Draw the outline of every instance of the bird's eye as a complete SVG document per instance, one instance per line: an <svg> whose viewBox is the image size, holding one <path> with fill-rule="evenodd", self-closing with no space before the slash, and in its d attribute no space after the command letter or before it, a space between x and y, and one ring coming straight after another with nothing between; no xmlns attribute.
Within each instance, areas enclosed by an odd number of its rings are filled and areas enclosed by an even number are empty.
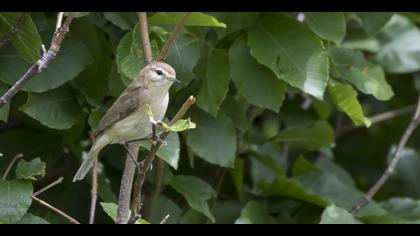
<svg viewBox="0 0 420 236"><path fill-rule="evenodd" d="M162 70L156 70L156 72L158 75L162 75L163 74Z"/></svg>

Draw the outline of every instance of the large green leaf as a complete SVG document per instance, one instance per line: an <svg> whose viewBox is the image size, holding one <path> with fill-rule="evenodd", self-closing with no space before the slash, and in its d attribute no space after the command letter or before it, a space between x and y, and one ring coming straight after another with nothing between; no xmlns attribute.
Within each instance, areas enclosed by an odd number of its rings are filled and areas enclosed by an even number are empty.
<svg viewBox="0 0 420 236"><path fill-rule="evenodd" d="M310 150L315 150L320 148L324 146L327 146L332 144L334 140L334 132L332 128L326 121L321 120L315 122L312 126L305 128L292 128L281 131L277 136L276 141L289 143L290 144L303 147Z"/></svg>
<svg viewBox="0 0 420 236"><path fill-rule="evenodd" d="M195 108L195 112L191 116L198 124L195 129L187 131L187 143L198 156L211 163L226 167L233 167L234 163L236 146L236 133L232 123L228 118L223 117L220 115L215 118ZM213 137L215 138L208 138Z"/></svg>
<svg viewBox="0 0 420 236"><path fill-rule="evenodd" d="M105 18L106 19L111 22L118 27L123 30L131 30L137 22L138 21L136 16L134 12L105 12L103 13Z"/></svg>
<svg viewBox="0 0 420 236"><path fill-rule="evenodd" d="M42 124L48 127L56 129L67 129L82 121L82 114L73 91L68 86L63 86L63 87L42 93L29 93L28 99L25 105L19 109L31 117L37 120Z"/></svg>
<svg viewBox="0 0 420 236"><path fill-rule="evenodd" d="M328 57L321 40L297 21L277 13L275 14L269 14L259 20L255 29L249 32L248 43L251 49L252 56L260 63L268 67L281 79L293 86L319 99L323 98L324 91L328 80Z"/></svg>
<svg viewBox="0 0 420 236"><path fill-rule="evenodd" d="M250 55L248 46L247 46L245 37L239 37L231 47L229 53L229 57L231 68L231 77L240 94L244 96L250 103L263 108L267 108L272 110L278 112L283 101L285 92L285 83L277 79L274 73L267 68L257 63L255 59Z"/></svg>
<svg viewBox="0 0 420 236"><path fill-rule="evenodd" d="M116 221L117 217L117 213L118 205L114 203L110 203L100 202L101 205L103 210L107 213L107 215L115 221ZM151 224L145 220L141 218L134 223L137 224ZM129 209L129 214L131 214L130 211Z"/></svg>
<svg viewBox="0 0 420 236"><path fill-rule="evenodd" d="M216 116L221 105L227 93L229 86L229 82L230 78L229 73L229 62L228 55L226 51L221 49L212 49L208 54L207 58L205 58L205 70L204 74L198 73L200 74L196 75L201 77L203 81L201 88L197 96L197 105L204 110L214 116Z"/></svg>
<svg viewBox="0 0 420 236"><path fill-rule="evenodd" d="M19 179L23 179L36 180L41 178L45 176L45 172L46 164L42 162L40 158L34 158L36 159L32 159L29 163L24 160L19 161L19 162L16 168L16 177Z"/></svg>
<svg viewBox="0 0 420 236"><path fill-rule="evenodd" d="M395 215L406 218L410 220L420 220L420 200L413 199L409 198L392 198L386 201L382 202L381 201L381 206L388 211Z"/></svg>
<svg viewBox="0 0 420 236"><path fill-rule="evenodd" d="M343 14L339 12L305 12L305 21L313 32L317 35L322 38L333 42L339 45L345 35L346 29L346 25L345 18Z"/></svg>
<svg viewBox="0 0 420 236"><path fill-rule="evenodd" d="M232 33L237 31L251 26L255 23L258 18L260 14L259 12L234 12L236 13L228 12L211 12L213 13L209 13L214 16L219 20L226 24L226 28L217 28L217 33L220 39Z"/></svg>
<svg viewBox="0 0 420 236"><path fill-rule="evenodd" d="M32 20L30 16L29 16L22 25L17 33L13 39L11 40L12 44L16 49L21 57L25 60L30 63L34 63L41 58L40 52L41 44L41 38L39 34L36 26ZM11 12L2 12L0 15L0 32L4 35L10 35L12 31L18 23L23 13Z"/></svg>
<svg viewBox="0 0 420 236"><path fill-rule="evenodd" d="M0 223L11 224L15 223L23 217L30 206L32 201L31 197L33 190L32 184L28 181L24 180L14 180L10 181L4 180L0 180Z"/></svg>
<svg viewBox="0 0 420 236"><path fill-rule="evenodd" d="M15 224L49 224L49 222L42 218L38 216L33 215L29 213L27 213Z"/></svg>
<svg viewBox="0 0 420 236"><path fill-rule="evenodd" d="M237 224L271 224L275 223L275 220L271 216L266 213L264 209L258 202L254 201L249 201L242 210L241 213L240 217L234 222Z"/></svg>
<svg viewBox="0 0 420 236"><path fill-rule="evenodd" d="M68 35L64 40L60 51L47 67L42 70L42 73L35 75L21 90L35 92L42 92L56 88L70 80L74 79L76 76L92 62L92 58L88 50L85 45L70 35ZM23 60L21 58L12 48L6 48L0 51L0 80L9 85L13 84L29 69L31 65Z"/></svg>
<svg viewBox="0 0 420 236"><path fill-rule="evenodd" d="M165 141L166 141L167 145L161 146L157 152L157 156L161 158L168 164L175 169L177 169L180 156L180 143L178 133L174 132L170 132L168 136ZM145 148L149 149L151 145L150 142L143 142L139 144Z"/></svg>
<svg viewBox="0 0 420 236"><path fill-rule="evenodd" d="M198 178L191 176L183 176L179 175L172 178L169 183L171 187L184 196L190 206L195 210L205 215L213 221L215 220L211 213L207 202L215 193L213 189L210 185Z"/></svg>
<svg viewBox="0 0 420 236"><path fill-rule="evenodd" d="M215 18L209 15L199 12L193 12L189 17L186 22L185 25L190 26L207 26L220 27L225 28L226 26L225 24L220 22ZM176 24L179 20L179 19L184 13L179 12L175 13L169 13L159 12L157 13L156 13L148 19L148 23L151 25L156 25L160 24L164 25L168 24L171 25Z"/></svg>
<svg viewBox="0 0 420 236"><path fill-rule="evenodd" d="M391 12L358 12L357 15L360 20L360 24L361 26L368 35L372 35L377 33L377 32L381 30L391 18L394 14Z"/></svg>
<svg viewBox="0 0 420 236"><path fill-rule="evenodd" d="M349 49L335 48L330 48L330 54L335 65L338 73L341 78L351 83L359 89L362 92L366 94L370 94L379 100L389 100L394 94L392 89L385 79L384 73L381 67L377 65L371 63L366 60L361 52Z"/></svg>
<svg viewBox="0 0 420 236"><path fill-rule="evenodd" d="M352 214L345 210L332 204L333 205L331 205L325 209L321 217L321 221L320 224L360 224L361 222L354 218Z"/></svg>
<svg viewBox="0 0 420 236"><path fill-rule="evenodd" d="M10 104L7 104L0 108L0 121L2 121L7 122L9 114L10 108ZM7 86L0 82L0 92L1 96L8 90Z"/></svg>
<svg viewBox="0 0 420 236"><path fill-rule="evenodd" d="M344 84L330 80L328 88L329 88L329 93L333 101L336 105L340 111L346 113L356 126L364 125L369 128L371 121L367 118L364 115L362 107L357 98L357 93L350 85Z"/></svg>
<svg viewBox="0 0 420 236"><path fill-rule="evenodd" d="M420 156L418 152L414 149L408 148L403 148L400 154L401 158L397 165L395 169L395 177L401 180L403 185L408 193L412 196L418 198L420 197L420 191L417 187L420 183L420 175L419 171L420 165ZM395 151L395 147L392 147L388 155L391 156Z"/></svg>
<svg viewBox="0 0 420 236"><path fill-rule="evenodd" d="M157 199L151 212L150 221L152 223L160 223L160 222L166 215L170 215L167 221L166 222L170 224L173 223L178 223L181 217L181 213L182 213L181 209L175 202L168 198L164 196L160 195Z"/></svg>
<svg viewBox="0 0 420 236"><path fill-rule="evenodd" d="M420 70L420 48L417 43L420 39L420 32L417 26L407 18L401 15L395 14L390 21L381 31L378 35L381 46L376 58L386 71L392 73L408 73Z"/></svg>

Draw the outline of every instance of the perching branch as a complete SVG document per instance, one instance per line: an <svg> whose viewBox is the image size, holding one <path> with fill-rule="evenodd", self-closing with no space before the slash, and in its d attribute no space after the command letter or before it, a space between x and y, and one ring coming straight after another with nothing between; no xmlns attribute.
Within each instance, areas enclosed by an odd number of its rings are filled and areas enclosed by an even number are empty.
<svg viewBox="0 0 420 236"><path fill-rule="evenodd" d="M401 158L400 154L406 144L412 133L420 123L420 95L419 95L415 112L408 126L404 132L400 140L396 149L392 155L390 163L388 167L381 177L360 200L356 203L352 209L352 214L355 215L365 206L371 201L373 197L385 183L393 173L398 163Z"/></svg>
<svg viewBox="0 0 420 236"><path fill-rule="evenodd" d="M135 182L133 192L133 198L131 202L131 216L129 222L132 224L136 222L139 217L140 203L141 196L141 192L147 171L149 170L152 163L155 158L156 153L165 140L169 134L169 132L165 131L159 137L152 145L145 159L139 165L140 169ZM183 105L174 117L169 124L172 125L177 121L183 117L188 110L195 102L195 97L190 96Z"/></svg>
<svg viewBox="0 0 420 236"><path fill-rule="evenodd" d="M144 57L146 65L151 63L153 61L153 57L151 47L149 36L148 25L147 20L147 16L146 12L137 12L138 19L139 23L139 29L141 34L142 46L143 47Z"/></svg>
<svg viewBox="0 0 420 236"><path fill-rule="evenodd" d="M187 12L179 19L172 32L168 39L165 43L160 52L160 54L157 60L159 61L166 60L167 55L169 52L169 51L176 39L181 30L188 18L191 14L191 12Z"/></svg>
<svg viewBox="0 0 420 236"><path fill-rule="evenodd" d="M147 199L147 201L142 212L143 218L148 219L150 218L152 210L153 209L157 199L160 194L162 190L162 184L164 169L164 163L162 159L158 158L156 161L154 184L149 195L146 199Z"/></svg>
<svg viewBox="0 0 420 236"><path fill-rule="evenodd" d="M4 180L8 177L7 176L12 168L15 162L22 158L23 156L23 154L22 153L18 153L12 160L8 166L4 174L3 175L2 179Z"/></svg>
<svg viewBox="0 0 420 236"><path fill-rule="evenodd" d="M35 64L31 66L25 74L0 98L0 108L11 101L11 100L16 93L22 89L22 87L36 75L40 73L43 69L47 67L51 60L55 58L59 51L64 37L69 30L69 27L74 16L74 12L70 12L63 25L57 30L55 32L52 38L51 44L49 49L43 53L42 57Z"/></svg>
<svg viewBox="0 0 420 236"><path fill-rule="evenodd" d="M95 159L92 169L92 181L91 196L90 215L89 220L89 224L93 224L94 222L96 205L97 197L97 177L98 163L98 159Z"/></svg>
<svg viewBox="0 0 420 236"><path fill-rule="evenodd" d="M29 17L31 13L30 12L27 12L23 13L16 23L17 24L13 26L11 32L8 34L3 36L0 40L0 48L6 45L16 37L21 28Z"/></svg>

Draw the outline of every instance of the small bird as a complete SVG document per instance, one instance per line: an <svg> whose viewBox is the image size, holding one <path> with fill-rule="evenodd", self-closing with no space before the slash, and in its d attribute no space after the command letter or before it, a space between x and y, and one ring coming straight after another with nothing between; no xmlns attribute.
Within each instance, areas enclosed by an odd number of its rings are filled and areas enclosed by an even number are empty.
<svg viewBox="0 0 420 236"><path fill-rule="evenodd" d="M162 120L166 112L169 100L169 89L174 82L180 82L176 78L176 71L169 65L162 62L152 62L141 70L138 74L136 79L132 81L103 117L92 134L94 138L93 144L88 155L75 175L72 181L82 180L86 175L99 153L106 145L114 143L125 143L131 140L147 138L152 134L152 129L149 116L146 112L147 103L150 106L155 120Z"/></svg>

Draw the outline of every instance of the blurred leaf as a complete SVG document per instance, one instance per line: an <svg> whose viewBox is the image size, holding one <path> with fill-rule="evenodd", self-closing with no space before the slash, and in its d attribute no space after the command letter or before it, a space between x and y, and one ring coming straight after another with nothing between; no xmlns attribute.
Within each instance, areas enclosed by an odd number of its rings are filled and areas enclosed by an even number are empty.
<svg viewBox="0 0 420 236"><path fill-rule="evenodd" d="M233 167L234 163L236 147L236 132L231 122L227 118L220 116L215 118L197 109L195 109L191 116L198 124L198 125L195 129L187 131L187 145L192 148L193 152L197 154L198 156L211 163L226 167ZM209 137L215 137L210 139Z"/></svg>
<svg viewBox="0 0 420 236"><path fill-rule="evenodd" d="M83 117L73 91L68 86L64 86L59 88L42 93L29 93L28 99L25 105L24 105L18 109L22 111L31 117L37 120L42 124L53 129L67 129L79 123Z"/></svg>
<svg viewBox="0 0 420 236"><path fill-rule="evenodd" d="M295 163L294 164L292 170L293 177L294 177L302 175L307 175L312 172L315 171L319 171L315 166L302 156L299 156Z"/></svg>
<svg viewBox="0 0 420 236"><path fill-rule="evenodd" d="M182 224L202 224L206 223L207 219L207 217L201 213L191 208L190 207L183 215L180 222Z"/></svg>
<svg viewBox="0 0 420 236"><path fill-rule="evenodd" d="M324 92L328 79L328 57L321 40L319 39L301 24L297 21L277 13L278 14L270 14L264 17L259 20L255 29L249 32L248 39L248 43L251 49L251 55L260 63L270 68L276 74L278 78L285 81L291 85L317 98L322 100Z"/></svg>
<svg viewBox="0 0 420 236"><path fill-rule="evenodd" d="M239 37L231 47L229 53L229 57L231 68L231 75L232 79L240 93L251 103L262 108L267 108L272 110L278 112L283 101L286 88L285 83L277 79L274 73L267 68L257 63L257 61L250 55L248 46L247 46L245 37Z"/></svg>
<svg viewBox="0 0 420 236"><path fill-rule="evenodd" d="M328 118L331 114L332 109L331 105L327 102L325 101L321 101L317 99L313 99L312 102L314 108L318 114L321 119L328 119Z"/></svg>
<svg viewBox="0 0 420 236"><path fill-rule="evenodd" d="M191 176L183 176L179 175L172 178L169 183L171 187L175 189L176 191L184 196L190 206L195 210L205 215L214 222L214 218L211 213L207 202L215 193L213 189L210 185L198 178Z"/></svg>
<svg viewBox="0 0 420 236"><path fill-rule="evenodd" d="M0 180L0 223L7 224L13 224L19 221L23 217L30 206L32 201L31 197L33 190L32 184L26 180L14 180L10 181L4 180Z"/></svg>
<svg viewBox="0 0 420 236"><path fill-rule="evenodd" d="M377 33L381 28L385 26L388 21L390 20L394 13L390 12L358 12L357 15L361 22L360 22L362 27L368 35L372 35Z"/></svg>
<svg viewBox="0 0 420 236"><path fill-rule="evenodd" d="M345 35L346 29L346 24L345 19L343 14L339 12L305 12L305 21L308 25L311 30L318 36L322 38L333 42L339 45Z"/></svg>
<svg viewBox="0 0 420 236"><path fill-rule="evenodd" d="M167 145L162 145L158 150L156 154L157 156L161 158L168 164L175 169L177 169L180 156L180 143L178 133L174 132L170 132L168 136L165 141L166 141ZM150 146L151 146L150 142L141 142L140 145L141 146L149 150Z"/></svg>
<svg viewBox="0 0 420 236"><path fill-rule="evenodd" d="M26 213L20 220L15 223L18 224L49 224L49 222L42 218L31 214L30 213Z"/></svg>
<svg viewBox="0 0 420 236"><path fill-rule="evenodd" d="M321 120L317 121L311 126L307 128L292 128L281 131L276 138L276 142L284 142L311 150L315 150L321 147L329 145L334 142L334 131L330 125L326 121Z"/></svg>
<svg viewBox="0 0 420 236"><path fill-rule="evenodd" d="M242 210L241 215L235 222L235 224L271 224L275 223L274 219L267 214L263 208L258 202L254 201L249 201Z"/></svg>
<svg viewBox="0 0 420 236"><path fill-rule="evenodd" d="M154 205L154 209L151 210L150 222L156 224L160 223L160 222L165 216L169 214L169 219L165 222L171 224L179 223L181 216L181 208L172 200L164 196L160 195L157 199L155 204Z"/></svg>
<svg viewBox="0 0 420 236"><path fill-rule="evenodd" d="M243 207L243 203L241 203L236 201L234 202L218 202L215 208L214 209L214 216L216 220L215 223L218 224L233 224L239 216L240 218L241 211Z"/></svg>
<svg viewBox="0 0 420 236"><path fill-rule="evenodd" d="M48 66L42 70L42 73L36 75L23 87L22 91L41 92L56 88L68 81L73 79L89 65L93 62L88 50L85 45L70 35L67 35L57 56ZM0 51L0 80L9 85L14 84L18 79L22 77L25 73L32 65L22 60L21 58L12 48L8 47Z"/></svg>
<svg viewBox="0 0 420 236"><path fill-rule="evenodd" d="M217 33L220 39L232 33L245 28L252 26L256 21L260 13L256 12L235 12L233 15L232 12L211 12L213 13L209 13L226 24L226 28L217 28Z"/></svg>
<svg viewBox="0 0 420 236"><path fill-rule="evenodd" d="M381 206L388 211L394 215L406 218L410 220L420 220L420 200L413 199L409 198L392 198L386 201L382 202L381 201Z"/></svg>
<svg viewBox="0 0 420 236"><path fill-rule="evenodd" d="M333 101L336 105L339 110L347 114L352 121L353 121L354 125L359 126L364 125L369 128L371 121L365 117L362 107L357 98L357 93L350 85L342 84L336 81L330 80L328 88L329 88L329 93Z"/></svg>
<svg viewBox="0 0 420 236"><path fill-rule="evenodd" d="M316 162L316 167L321 171L330 174L334 176L339 180L346 185L353 187L357 187L351 175L340 165L336 163L332 160L327 158L319 158Z"/></svg>
<svg viewBox="0 0 420 236"><path fill-rule="evenodd" d="M38 32L37 28L30 15L24 22L19 30L15 36L11 41L13 46L24 60L29 63L34 63L41 58L40 52L41 46L41 37ZM10 12L2 12L0 15L0 32L4 35L10 35L12 31L18 23L21 17L24 13Z"/></svg>
<svg viewBox="0 0 420 236"><path fill-rule="evenodd" d="M19 179L37 180L44 177L45 176L45 172L46 164L42 162L40 158L35 158L28 162L24 160L20 160L16 168L16 177Z"/></svg>
<svg viewBox="0 0 420 236"><path fill-rule="evenodd" d="M330 48L330 55L331 55L340 77L356 86L360 91L366 94L370 94L379 100L389 100L394 94L392 89L385 79L384 73L381 67L368 62L366 60L361 52L348 49L336 48Z"/></svg>
<svg viewBox="0 0 420 236"><path fill-rule="evenodd" d="M235 160L235 163L234 168L230 169L229 168L229 173L231 174L234 184L238 193L240 194L242 190L243 181L244 177L244 163L243 159L239 159L239 158Z"/></svg>
<svg viewBox="0 0 420 236"><path fill-rule="evenodd" d="M100 206L101 205L103 210L107 213L108 216L114 220L115 223L117 216L117 211L118 205L114 203L112 203L100 202Z"/></svg>
<svg viewBox="0 0 420 236"><path fill-rule="evenodd" d="M414 197L419 198L420 196L420 190L418 187L420 184L419 179L420 181L420 175L419 171L420 165L420 156L415 149L407 148L403 148L400 154L400 159L395 169L395 177L401 180L403 185L408 193ZM389 158L395 151L395 145L389 152Z"/></svg>
<svg viewBox="0 0 420 236"><path fill-rule="evenodd" d="M346 210L336 206L332 204L324 210L320 224L360 224L361 222L354 218L353 215L346 211Z"/></svg>
<svg viewBox="0 0 420 236"><path fill-rule="evenodd" d="M220 22L215 18L209 15L199 12L192 12L185 24L185 25L190 26L207 26L220 27L225 28L226 26L225 24ZM173 25L177 23L179 19L184 13L179 12L175 13L169 13L159 12L152 15L154 16L149 17L148 22L151 25L166 24Z"/></svg>
<svg viewBox="0 0 420 236"><path fill-rule="evenodd" d="M247 111L249 104L246 103L242 100L237 100L232 96L227 96L224 101L222 105L222 109L223 113L227 115L232 121L236 128L237 128L243 131L248 130L251 125L250 119L247 115Z"/></svg>
<svg viewBox="0 0 420 236"><path fill-rule="evenodd" d="M377 59L387 72L392 73L408 73L416 71L420 69L420 59L418 56L420 49L417 42L420 40L420 32L416 25L402 15L395 14L388 23L381 31L378 35L381 47L377 55Z"/></svg>
<svg viewBox="0 0 420 236"><path fill-rule="evenodd" d="M106 19L111 22L118 27L123 30L131 30L137 22L137 18L134 12L103 12L105 19Z"/></svg>
<svg viewBox="0 0 420 236"><path fill-rule="evenodd" d="M196 75L202 77L203 83L199 92L197 96L197 105L205 111L209 113L214 116L217 116L218 110L224 99L227 93L229 86L229 82L230 78L229 73L229 62L227 53L225 50L217 49L212 49L209 53L206 59L205 74Z"/></svg>
<svg viewBox="0 0 420 236"><path fill-rule="evenodd" d="M9 114L10 108L10 104L7 104L0 108L0 121L2 121L7 122ZM1 96L8 90L7 86L0 82L0 92Z"/></svg>
<svg viewBox="0 0 420 236"><path fill-rule="evenodd" d="M181 119L177 121L172 125L169 125L163 122L162 123L163 126L166 130L175 132L179 132L184 131L189 129L193 129L197 126L196 125L195 123L190 121L190 118L186 119Z"/></svg>

